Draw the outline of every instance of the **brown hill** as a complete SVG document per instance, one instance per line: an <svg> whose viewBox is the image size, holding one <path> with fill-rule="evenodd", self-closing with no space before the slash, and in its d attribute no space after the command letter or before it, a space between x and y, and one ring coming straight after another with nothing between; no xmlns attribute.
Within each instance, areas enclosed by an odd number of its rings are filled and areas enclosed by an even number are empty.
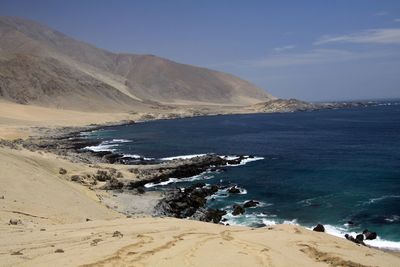
<svg viewBox="0 0 400 267"><path fill-rule="evenodd" d="M114 109L119 110L131 110L144 105L150 101L178 104L213 104L245 106L274 99L271 95L249 83L234 76L225 73L178 63L162 58L150 55L117 54L106 51L76 40L40 24L35 22L19 18L9 17L0 17L0 98L15 102L63 108L90 110Z"/></svg>

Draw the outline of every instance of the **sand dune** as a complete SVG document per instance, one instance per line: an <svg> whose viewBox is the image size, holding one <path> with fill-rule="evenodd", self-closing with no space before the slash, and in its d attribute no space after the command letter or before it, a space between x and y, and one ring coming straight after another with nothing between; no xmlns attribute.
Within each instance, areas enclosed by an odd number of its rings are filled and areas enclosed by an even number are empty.
<svg viewBox="0 0 400 267"><path fill-rule="evenodd" d="M290 225L280 225L269 228L249 229L250 228L215 225L206 223L168 218L137 218L133 219L99 220L90 222L62 225L42 225L35 228L28 229L24 227L7 226L13 230L0 240L1 254L0 259L4 266L12 265L21 266L207 266L357 266L398 266L400 257L377 250L358 246L352 243L321 233L314 232ZM54 253L58 249L62 249L63 253ZM23 255L10 255L19 251Z"/></svg>
<svg viewBox="0 0 400 267"><path fill-rule="evenodd" d="M3 147L0 151L0 260L1 266L400 266L400 257L375 249L359 246L351 242L323 233L312 232L301 227L292 225L280 225L255 229L222 225L169 218L128 218L102 205L94 192L86 187L69 181L68 175L62 175L58 173L60 167L66 168L70 174L88 171L93 171L90 166L70 162L52 154L11 149ZM8 225L9 219L19 219L23 224Z"/></svg>

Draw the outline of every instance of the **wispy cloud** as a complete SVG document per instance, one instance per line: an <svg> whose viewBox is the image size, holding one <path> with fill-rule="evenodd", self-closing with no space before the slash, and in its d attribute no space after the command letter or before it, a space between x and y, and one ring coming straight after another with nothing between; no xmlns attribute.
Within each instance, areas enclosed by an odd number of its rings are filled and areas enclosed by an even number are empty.
<svg viewBox="0 0 400 267"><path fill-rule="evenodd" d="M387 53L373 52L358 52L346 50L332 49L314 49L312 50L300 53L292 53L272 54L260 59L246 60L216 64L212 67L222 67L226 66L228 67L251 68L270 68L294 66L324 64L348 61L384 57L389 55Z"/></svg>
<svg viewBox="0 0 400 267"><path fill-rule="evenodd" d="M387 16L388 14L388 12L382 11L380 12L378 12L373 15L375 16Z"/></svg>
<svg viewBox="0 0 400 267"><path fill-rule="evenodd" d="M272 55L261 60L251 61L248 62L249 65L253 65L255 67L278 67L289 66L302 65L319 64L339 62L365 58L371 57L371 55L344 50L328 49L316 49L302 53L289 53L277 55Z"/></svg>
<svg viewBox="0 0 400 267"><path fill-rule="evenodd" d="M400 22L400 18L397 18L392 21L396 22Z"/></svg>
<svg viewBox="0 0 400 267"><path fill-rule="evenodd" d="M319 45L329 43L364 43L387 44L400 44L400 28L388 28L384 29L373 29L347 35L332 36L328 35L323 36L316 41L313 45Z"/></svg>
<svg viewBox="0 0 400 267"><path fill-rule="evenodd" d="M283 46L274 48L274 51L278 53L289 50L293 49L297 46L293 45L285 45L287 46Z"/></svg>

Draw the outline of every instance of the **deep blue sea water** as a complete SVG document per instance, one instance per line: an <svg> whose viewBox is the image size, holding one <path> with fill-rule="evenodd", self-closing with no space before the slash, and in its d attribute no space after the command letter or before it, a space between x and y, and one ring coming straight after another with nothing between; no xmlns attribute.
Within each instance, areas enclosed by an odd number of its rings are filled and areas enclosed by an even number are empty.
<svg viewBox="0 0 400 267"><path fill-rule="evenodd" d="M374 245L386 247L400 247L400 105L393 105L354 109L272 114L231 115L155 121L108 128L91 132L88 137L104 141L97 149L112 149L117 152L138 155L149 158L160 158L183 155L214 153L221 155L254 155L263 159L235 167L229 167L222 173L207 173L198 178L210 183L236 184L248 192L244 194L223 196L223 192L208 201L210 207L231 209L232 204L252 199L263 202L260 207L247 209L245 215L237 216L227 215L228 223L258 226L263 224L286 223L294 223L309 227L322 222L330 233L342 236L346 232L358 232L367 229L377 232L380 240L372 241ZM185 186L185 182L167 185L181 187ZM348 226L347 221L353 221L355 226Z"/></svg>

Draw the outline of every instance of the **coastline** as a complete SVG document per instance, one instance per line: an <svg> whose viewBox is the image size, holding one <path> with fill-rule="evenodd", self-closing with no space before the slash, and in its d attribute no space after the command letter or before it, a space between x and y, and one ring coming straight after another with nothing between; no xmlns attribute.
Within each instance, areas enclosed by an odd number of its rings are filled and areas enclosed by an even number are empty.
<svg viewBox="0 0 400 267"><path fill-rule="evenodd" d="M154 185L152 180L147 180L131 187L133 188L147 184L149 188L154 186L163 192L167 192L163 205L166 202L175 206L176 201L183 211L187 205L185 202L193 204L183 192L172 189L165 189L162 185L166 185L170 183L175 183L182 179L182 181L196 181L191 184L195 186L187 188L190 193L193 190L204 190L200 193L207 199L217 196L216 193L223 189L225 191L231 187L241 186L236 184L226 185L223 186L214 184L215 187L213 192L208 192L211 188L210 186L206 186L207 181L202 178L197 178L198 174L205 172L204 168L198 173L187 173L183 176L171 175L165 178L175 177L173 180L160 180ZM396 242L382 239L379 238L372 243L368 240L365 242L367 246L373 247L377 249L386 250L394 252L399 252L398 244ZM350 228L346 229L340 226L336 226L327 224L326 233L345 239L345 234L351 234L354 238L358 233ZM160 211L156 214L166 215L171 217L186 218L191 218L192 214L187 215L184 210L184 216L180 215L181 211L174 208L176 210L171 212L170 206L166 211ZM231 219L227 222L225 221L227 212L226 210L212 210L211 214L216 217L220 217L217 222L225 224L232 224ZM220 168L232 167L246 164L243 162L238 162L227 164L228 165L211 163L205 165L215 166L212 171L218 171ZM165 160L182 159L194 159L203 157L206 154L198 155L178 156L162 159ZM268 223L266 222L255 227L267 227L273 225L282 223L275 220ZM312 227L303 225L299 225L296 221L284 221L283 224L292 224L312 230ZM192 217L198 220L206 220L200 215ZM250 225L246 225L234 223L233 225L250 227ZM203 215L205 212L204 207L201 207ZM192 162L191 160L184 162L186 164ZM209 217L208 221L213 221L213 219ZM211 176L213 172L207 173ZM246 201L241 204L242 206Z"/></svg>
<svg viewBox="0 0 400 267"><path fill-rule="evenodd" d="M116 261L107 256L124 252L126 258L132 257L122 248L138 241L144 244L152 244L147 238L142 239L139 235L151 236L151 225L166 231L161 230L155 235L164 235L164 239L153 237L159 245L167 238L168 229L172 229L178 225L182 228L175 234L183 236L182 244L189 245L192 241L186 240L186 236L194 235L198 240L198 246L208 240L219 240L225 243L225 251L234 259L232 266L239 265L242 256L234 255L230 252L238 250L247 253L259 261L253 265L264 265L270 262L281 263L286 262L300 262L299 266L312 266L319 263L342 264L359 263L359 266L367 266L372 263L381 266L390 266L400 262L399 254L395 252L386 253L375 249L360 247L351 242L321 233L316 233L295 225L279 225L257 229L245 227L225 226L193 221L164 218L149 218L149 209L144 208L138 215L128 215L132 208L122 216L121 211L125 209L120 202L101 203L100 199L113 199L112 192L101 195L84 180L78 183L70 181L71 176L86 174L96 175L97 170L107 170L116 169L116 173L120 172L127 176L133 174L128 169L130 165L110 164L103 161L91 161L99 157L88 158L87 154L83 156L86 161L79 157L75 158L69 154L71 148L63 148L61 152L57 146L43 149L32 144L22 144L33 140L17 141L10 146L11 142L4 143L0 151L4 153L3 157L19 159L20 155L35 163L36 168L41 168L48 165L47 160L57 165L57 168L53 167L49 176L62 181L65 186L77 189L82 196L90 196L89 206L98 203L90 209L96 210L93 215L85 216L81 214L74 219L52 219L40 208L38 213L26 212L29 208L18 206L19 199L12 209L21 213L12 213L2 210L3 218L19 218L23 223L15 225L6 225L9 219L3 219L2 233L6 234L6 238L0 245L3 260L8 265L21 264L40 265L49 260L62 262L61 258L54 254L55 247L51 247L56 241L58 235L71 238L70 234L62 233L66 227L72 229L82 235L89 234L87 228L95 226L95 234L88 236L87 246L81 245L77 246L67 242L68 247L65 252L67 256L78 255L80 249L87 251L89 256L78 256L77 260L66 265L74 266L90 262L98 264L100 259ZM48 145L47 141L52 137L54 142L58 142L62 136L69 138L83 131L89 131L114 125L91 125L93 126L41 129L43 135L38 138L39 144ZM24 243L27 238L37 238L43 235L47 235L36 242L36 246L47 240L46 252L34 250ZM280 257L281 251L293 252L298 251L295 258L285 260ZM290 242L291 245L277 246L269 241L272 238L278 238ZM121 232L126 238L132 234L129 240L122 237L113 237L111 228ZM143 207L145 202L153 201L161 196L152 196L135 207ZM130 225L142 225L143 230L131 230ZM11 254L21 248L21 243L24 248L21 256ZM216 236L207 236L203 235L201 231L209 231ZM111 236L103 235L96 231L104 232L107 227ZM60 168L67 169L67 175L59 174ZM320 242L324 244L320 247L315 247L312 242ZM143 199L143 195L135 194L135 200ZM194 227L198 228L197 233L189 234ZM264 255L256 255L256 251L264 250ZM251 263L251 259L243 254L244 260ZM237 247L241 243L246 243L249 247ZM2 193L8 202L9 194ZM175 244L173 239L164 244ZM152 259L148 257L144 262L149 263ZM251 247L252 242L258 242L256 246ZM215 246L208 244L209 250ZM124 202L129 202L133 198L129 198ZM249 240L245 235L251 235ZM94 242L97 238L103 240ZM24 233L24 237L17 233ZM49 234L56 234L52 238ZM143 170L149 167L144 165ZM229 258L224 260L229 263ZM54 151L60 152L54 155ZM106 182L98 186L104 186ZM24 205L27 201L21 201ZM91 214L85 210L85 214ZM124 261L122 256L120 263Z"/></svg>
<svg viewBox="0 0 400 267"><path fill-rule="evenodd" d="M108 149L96 151L82 148L99 146L101 142L85 138L85 133L105 129L116 126L121 126L154 121L155 119L139 121L125 121L99 125L91 125L83 127L65 127L53 129L43 129L47 135L23 141L19 140L15 143L33 151L41 151L53 153L73 162L91 164L91 168L98 172L106 172L107 180L98 181L95 173L80 175L81 178L72 177L73 181L87 186L92 190L96 190L97 195L103 204L107 207L129 216L143 215L152 216L164 216L182 218L188 218L192 216L194 220L218 223L222 223L223 216L227 214L226 211L220 210L206 209L204 203L218 191L229 189L226 185L211 189L203 183L202 179L190 190L203 190L201 197L202 205L196 208L190 215L180 215L183 208L175 208L171 209L170 204L187 205L193 204L193 199L179 190L170 189L166 190L159 188L150 192L154 197L147 198L143 195L145 187L153 187L154 185L171 183L170 179L181 180L192 180L198 175L206 172L212 165L215 172L225 167L242 165L243 156L239 156L232 162L221 160L221 156L213 155L193 155L193 157L174 157L158 160L150 160L131 158ZM128 176L135 172L134 178L123 178L118 182L114 174L118 171ZM377 249L390 251L396 253L400 251L396 248L379 247L370 246ZM344 238L344 233L339 234L336 230L327 234ZM193 172L193 163L198 164L200 162L200 169ZM236 114L214 114L210 116L234 115ZM131 205L132 202L136 202L141 199L140 205ZM167 169L173 170L170 172L158 174ZM163 118L157 120L168 120L177 118ZM302 227L296 223L290 222L284 222ZM97 164L108 164L107 168ZM232 184L228 187L236 187L236 184ZM264 223L264 227L271 226ZM240 224L233 224L239 226L245 226ZM96 187L93 183L99 183ZM352 233L355 237L358 233ZM328 224L328 228L333 227Z"/></svg>

